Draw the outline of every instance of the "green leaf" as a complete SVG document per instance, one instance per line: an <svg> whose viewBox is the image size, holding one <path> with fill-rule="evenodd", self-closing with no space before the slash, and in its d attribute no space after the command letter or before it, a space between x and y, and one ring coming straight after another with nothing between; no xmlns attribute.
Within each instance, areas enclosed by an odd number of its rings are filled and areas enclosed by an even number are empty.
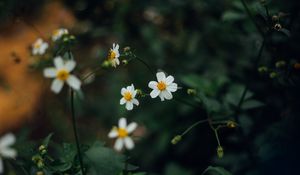
<svg viewBox="0 0 300 175"><path fill-rule="evenodd" d="M243 19L245 16L244 14L232 11L226 11L222 16L222 20L225 21L235 21Z"/></svg>
<svg viewBox="0 0 300 175"><path fill-rule="evenodd" d="M101 143L97 142L93 145L92 145L90 149L86 151L86 155L95 172L97 172L97 175L116 175L121 173L124 168L124 156L121 155L117 153L111 149L103 147Z"/></svg>
<svg viewBox="0 0 300 175"><path fill-rule="evenodd" d="M74 144L66 143L63 144L63 149L62 158L61 158L63 162L73 162L74 159L77 153L77 152L76 148Z"/></svg>
<svg viewBox="0 0 300 175"><path fill-rule="evenodd" d="M204 175L232 175L230 172L221 167L216 167L210 166L201 174Z"/></svg>
<svg viewBox="0 0 300 175"><path fill-rule="evenodd" d="M255 100L250 100L243 102L243 103L241 107L244 111L245 110L261 107L265 105L265 104L259 101Z"/></svg>
<svg viewBox="0 0 300 175"><path fill-rule="evenodd" d="M42 144L47 147L49 143L51 138L52 138L53 134L54 133L50 133L43 141Z"/></svg>

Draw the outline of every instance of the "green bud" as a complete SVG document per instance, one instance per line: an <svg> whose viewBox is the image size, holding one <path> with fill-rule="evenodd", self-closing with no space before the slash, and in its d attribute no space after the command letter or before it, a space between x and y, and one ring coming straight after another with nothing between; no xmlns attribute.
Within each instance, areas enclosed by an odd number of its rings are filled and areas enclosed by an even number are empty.
<svg viewBox="0 0 300 175"><path fill-rule="evenodd" d="M127 52L130 51L130 47L128 46L123 49L125 51L123 52Z"/></svg>
<svg viewBox="0 0 300 175"><path fill-rule="evenodd" d="M44 175L44 172L40 171L36 172L36 175Z"/></svg>
<svg viewBox="0 0 300 175"><path fill-rule="evenodd" d="M140 89L136 89L137 95L142 96L143 96L143 91Z"/></svg>
<svg viewBox="0 0 300 175"><path fill-rule="evenodd" d="M272 77L272 79L277 77L279 75L275 72L271 72L269 75L271 79Z"/></svg>
<svg viewBox="0 0 300 175"><path fill-rule="evenodd" d="M262 66L258 68L258 72L260 73L264 73L268 72L268 68L266 66Z"/></svg>
<svg viewBox="0 0 300 175"><path fill-rule="evenodd" d="M222 158L224 154L224 151L222 147L220 146L217 147L217 152L218 158Z"/></svg>
<svg viewBox="0 0 300 175"><path fill-rule="evenodd" d="M275 66L278 68L283 67L287 64L286 63L285 61L279 61L275 63Z"/></svg>
<svg viewBox="0 0 300 175"><path fill-rule="evenodd" d="M40 155L35 155L32 157L32 161L35 163L36 163L40 160L42 159Z"/></svg>
<svg viewBox="0 0 300 175"><path fill-rule="evenodd" d="M76 39L74 35L70 35L69 38L71 40L75 40Z"/></svg>
<svg viewBox="0 0 300 175"><path fill-rule="evenodd" d="M128 64L128 60L124 59L126 60L122 60L122 62L125 66L126 65Z"/></svg>
<svg viewBox="0 0 300 175"><path fill-rule="evenodd" d="M37 164L38 169L39 168L43 168L44 167L44 163L42 159L38 161Z"/></svg>
<svg viewBox="0 0 300 175"><path fill-rule="evenodd" d="M44 145L40 145L39 147L39 151L45 150L46 148L46 146Z"/></svg>
<svg viewBox="0 0 300 175"><path fill-rule="evenodd" d="M282 29L282 27L280 23L276 23L274 26L274 29L278 31L281 29Z"/></svg>
<svg viewBox="0 0 300 175"><path fill-rule="evenodd" d="M229 122L228 120L226 124L228 128L235 128L237 125L237 123L231 120L229 120Z"/></svg>
<svg viewBox="0 0 300 175"><path fill-rule="evenodd" d="M178 135L174 137L171 141L171 143L175 145L176 144L180 141L181 141L182 137L181 135Z"/></svg>
<svg viewBox="0 0 300 175"><path fill-rule="evenodd" d="M104 68L107 68L111 66L111 63L107 60L105 60L102 64L103 69Z"/></svg>
<svg viewBox="0 0 300 175"><path fill-rule="evenodd" d="M187 94L190 95L196 95L197 93L198 92L194 89L187 89Z"/></svg>

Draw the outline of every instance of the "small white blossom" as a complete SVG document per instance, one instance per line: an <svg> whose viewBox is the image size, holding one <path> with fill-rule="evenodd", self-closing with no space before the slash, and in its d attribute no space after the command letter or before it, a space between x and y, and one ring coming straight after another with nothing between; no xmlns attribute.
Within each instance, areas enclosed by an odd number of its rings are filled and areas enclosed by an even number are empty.
<svg viewBox="0 0 300 175"><path fill-rule="evenodd" d="M120 57L119 49L119 45L114 43L113 42L113 47L114 48L110 49L108 56L108 60L111 64L114 68L115 67L120 64L119 55Z"/></svg>
<svg viewBox="0 0 300 175"><path fill-rule="evenodd" d="M52 40L55 41L59 40L62 36L68 34L69 33L67 29L62 28L54 30L52 36Z"/></svg>
<svg viewBox="0 0 300 175"><path fill-rule="evenodd" d="M153 98L157 98L155 97L159 96L162 102L163 101L166 99L169 100L173 98L172 93L173 92L177 91L178 88L176 83L173 83L174 79L174 77L170 75L167 78L164 72L158 72L156 75L157 79L157 83L156 81L150 81L148 85L149 88L153 89L150 94L150 96Z"/></svg>
<svg viewBox="0 0 300 175"><path fill-rule="evenodd" d="M137 107L139 104L139 102L135 97L137 93L137 89L136 91L133 84L130 86L125 87L127 88L122 88L121 91L121 95L123 96L120 101L121 106L122 104L123 106L124 103L127 110L131 110L133 109L133 105L134 103Z"/></svg>
<svg viewBox="0 0 300 175"><path fill-rule="evenodd" d="M130 134L137 128L137 124L134 122L133 122L128 125L127 126L127 122L125 118L121 118L120 120L119 118L119 126L117 127L113 127L113 129L109 132L108 137L111 138L117 138L115 143L114 147L117 151L121 151L123 149L124 145L126 149L130 150L134 148L134 143L132 139L129 135Z"/></svg>
<svg viewBox="0 0 300 175"><path fill-rule="evenodd" d="M72 60L65 61L59 56L55 58L54 59L54 63L55 67L48 68L44 69L44 76L47 78L55 78L52 83L51 88L51 90L55 93L59 93L63 87L64 83L66 82L69 86L75 90L79 90L81 85L81 81L75 76L69 73L75 68L76 64L76 62Z"/></svg>
<svg viewBox="0 0 300 175"><path fill-rule="evenodd" d="M46 51L48 47L48 43L44 42L43 39L39 38L33 43L32 48L32 54L35 55L43 55Z"/></svg>
<svg viewBox="0 0 300 175"><path fill-rule="evenodd" d="M11 146L16 142L16 138L15 137L12 133L8 133L0 138L0 174L2 174L4 170L3 159L4 158L15 158L17 155L17 151L14 149L9 146Z"/></svg>

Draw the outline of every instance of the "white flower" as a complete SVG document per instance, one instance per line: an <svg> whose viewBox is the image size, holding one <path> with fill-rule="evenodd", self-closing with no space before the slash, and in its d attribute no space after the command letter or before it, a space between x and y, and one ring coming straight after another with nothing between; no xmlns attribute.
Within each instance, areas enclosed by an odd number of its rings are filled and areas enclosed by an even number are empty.
<svg viewBox="0 0 300 175"><path fill-rule="evenodd" d="M139 102L135 97L137 93L137 89L136 91L133 84L130 86L125 87L127 88L122 88L121 91L121 95L123 96L120 101L121 106L122 105L126 103L125 107L126 107L127 110L131 110L133 109L133 105L134 103L137 107L139 104Z"/></svg>
<svg viewBox="0 0 300 175"><path fill-rule="evenodd" d="M67 29L61 28L59 29L54 30L52 36L52 40L55 41L59 40L62 36L69 33Z"/></svg>
<svg viewBox="0 0 300 175"><path fill-rule="evenodd" d="M55 67L48 68L44 69L44 76L48 78L55 78L51 86L51 90L56 93L59 93L63 87L65 81L68 85L75 90L79 90L81 85L81 81L75 76L69 73L75 68L76 64L76 62L72 60L65 61L59 56L55 58L54 59L54 63Z"/></svg>
<svg viewBox="0 0 300 175"><path fill-rule="evenodd" d="M173 98L171 91L172 92L178 91L177 90L178 88L176 83L173 83L174 79L174 77L170 75L167 78L164 72L158 72L156 75L157 79L157 83L156 81L150 81L148 85L149 88L153 89L150 95L152 98L156 98L158 96L160 97L161 101L165 101L163 100L165 99L169 100Z"/></svg>
<svg viewBox="0 0 300 175"><path fill-rule="evenodd" d="M2 158L15 158L17 155L17 153L15 149L9 147L15 143L16 139L14 135L10 133L9 133L1 137L0 140L0 174L2 174L4 170L3 162Z"/></svg>
<svg viewBox="0 0 300 175"><path fill-rule="evenodd" d="M121 118L120 120L119 118L119 127L113 127L113 128L108 135L109 138L117 138L114 147L117 151L121 151L124 146L125 146L125 148L129 150L134 148L134 143L131 137L129 137L129 133L130 134L137 128L137 124L134 122L130 123L127 127L127 122L125 118Z"/></svg>
<svg viewBox="0 0 300 175"><path fill-rule="evenodd" d="M35 55L43 55L46 51L48 47L48 43L44 42L43 39L39 38L33 43L32 48L32 54Z"/></svg>
<svg viewBox="0 0 300 175"><path fill-rule="evenodd" d="M111 66L115 67L120 64L119 55L120 57L119 49L119 45L114 43L113 42L113 47L114 48L110 49L108 56L108 61L113 65Z"/></svg>

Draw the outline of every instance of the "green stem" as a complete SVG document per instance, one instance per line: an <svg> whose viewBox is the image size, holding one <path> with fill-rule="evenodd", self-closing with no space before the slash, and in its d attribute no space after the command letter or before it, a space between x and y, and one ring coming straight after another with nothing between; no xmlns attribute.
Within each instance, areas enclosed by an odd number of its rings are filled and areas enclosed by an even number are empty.
<svg viewBox="0 0 300 175"><path fill-rule="evenodd" d="M246 11L247 14L255 26L258 31L261 35L262 36L264 36L264 33L255 20L252 14L245 1L246 0L241 0L241 2Z"/></svg>
<svg viewBox="0 0 300 175"><path fill-rule="evenodd" d="M74 101L74 92L71 88L70 100L71 104L71 108L72 122L73 130L76 143L77 150L78 154L79 161L82 174L85 175L83 164L83 162L81 154L80 145L77 131L75 114Z"/></svg>
<svg viewBox="0 0 300 175"><path fill-rule="evenodd" d="M198 125L203 123L208 122L208 119L204 119L206 120L200 120L196 122L184 131L181 135L182 136L184 136L186 134L192 129Z"/></svg>
<svg viewBox="0 0 300 175"><path fill-rule="evenodd" d="M147 63L142 59L136 56L134 56L134 58L141 62L143 64L144 64L154 77L155 77L155 73Z"/></svg>
<svg viewBox="0 0 300 175"><path fill-rule="evenodd" d="M98 67L91 72L86 75L82 78L83 82L85 80L97 72L103 69L100 67Z"/></svg>

